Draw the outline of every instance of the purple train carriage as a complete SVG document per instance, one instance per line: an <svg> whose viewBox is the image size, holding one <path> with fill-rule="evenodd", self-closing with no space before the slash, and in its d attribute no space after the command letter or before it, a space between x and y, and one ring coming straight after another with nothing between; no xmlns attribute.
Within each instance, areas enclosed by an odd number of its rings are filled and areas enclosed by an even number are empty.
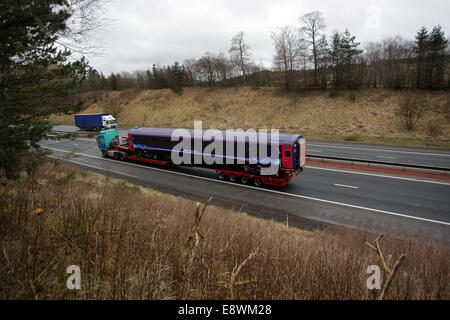
<svg viewBox="0 0 450 320"><path fill-rule="evenodd" d="M227 136L226 131L218 131L220 139L216 137L210 138L204 133L208 131L181 129L187 134L179 135L177 129L167 128L149 128L137 127L129 130L127 142L123 144L117 143L118 130L107 130L99 134L98 141L100 150L104 156L112 156L119 160L127 159L163 165L173 164L173 152L177 153L180 157L184 155L189 161L183 164L215 169L218 174L218 178L222 180L227 179L232 182L239 181L244 184L251 183L256 186L263 184L283 187L304 169L305 161L306 142L301 134L278 134L278 148L275 149L276 145L272 146L273 136L269 132L265 142L256 135L247 134L240 136ZM216 147L220 145L221 152L209 145L214 142ZM179 141L172 141L172 136L179 137ZM265 151L263 155L260 151L263 146ZM183 142L183 148L179 148L181 142ZM273 150L276 154L271 154Z"/></svg>

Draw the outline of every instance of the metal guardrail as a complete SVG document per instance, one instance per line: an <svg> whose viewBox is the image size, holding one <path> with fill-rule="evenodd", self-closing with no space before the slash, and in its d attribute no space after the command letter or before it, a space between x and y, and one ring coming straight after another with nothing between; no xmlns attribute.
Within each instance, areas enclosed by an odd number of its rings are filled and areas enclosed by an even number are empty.
<svg viewBox="0 0 450 320"><path fill-rule="evenodd" d="M439 171L450 172L450 168L446 167L442 167L416 164L400 163L374 160L362 159L356 159L352 158L340 157L321 155L314 155L306 154L306 158L318 158L324 160L330 160L345 161L353 163L363 163L381 165L408 168L431 170Z"/></svg>

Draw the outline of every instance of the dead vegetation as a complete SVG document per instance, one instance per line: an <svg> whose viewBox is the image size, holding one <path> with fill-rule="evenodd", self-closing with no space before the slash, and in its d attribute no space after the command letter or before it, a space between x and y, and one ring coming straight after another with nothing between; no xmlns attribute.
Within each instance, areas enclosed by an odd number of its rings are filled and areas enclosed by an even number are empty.
<svg viewBox="0 0 450 320"><path fill-rule="evenodd" d="M202 120L205 128L225 129L230 128L277 128L284 132L302 132L307 138L335 139L343 139L348 136L358 136L363 141L391 139L391 143L415 144L445 146L449 147L450 127L447 120L448 92L421 92L417 95L431 107L422 113L413 130L406 129L404 119L398 113L406 92L383 89L368 89L357 91L340 91L331 97L324 91L298 92L285 92L275 88L265 87L255 91L248 87L236 87L234 88L185 88L182 97L172 93L169 89L132 91L127 90L111 92L97 103L90 103L84 112L101 112L105 111L104 100L116 99L124 109L119 118L119 126L123 128L137 126L164 127L181 127L192 128L194 120ZM73 124L73 116L62 116L51 118L55 122ZM429 122L440 130L429 129ZM396 143L395 139L402 139Z"/></svg>
<svg viewBox="0 0 450 320"><path fill-rule="evenodd" d="M5 299L373 299L379 297L380 291L366 289L367 266L380 263L376 254L365 243L365 239L374 239L376 235L363 231L335 228L323 231L304 231L215 207L207 203L201 204L188 200L159 194L146 189L77 169L71 166L48 161L33 172L34 178L25 176L15 181L4 182L0 187L0 298ZM436 244L432 246L424 242L396 239L386 236L383 240L383 260L388 268L383 275L383 279L390 279L383 299L450 299L449 273L450 257L448 249ZM68 290L66 269L70 264L81 267L81 290ZM388 253L394 257L406 256L398 267L391 267Z"/></svg>

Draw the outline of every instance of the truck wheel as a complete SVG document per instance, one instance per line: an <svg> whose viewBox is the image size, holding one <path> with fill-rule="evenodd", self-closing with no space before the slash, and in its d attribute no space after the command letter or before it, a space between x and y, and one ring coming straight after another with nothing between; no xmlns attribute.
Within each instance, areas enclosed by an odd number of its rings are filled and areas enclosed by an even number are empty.
<svg viewBox="0 0 450 320"><path fill-rule="evenodd" d="M254 180L253 178L253 184L258 187L261 186L262 183L260 179L259 178L255 178Z"/></svg>
<svg viewBox="0 0 450 320"><path fill-rule="evenodd" d="M118 159L119 161L123 161L124 159L124 157L122 153L119 153Z"/></svg>
<svg viewBox="0 0 450 320"><path fill-rule="evenodd" d="M231 182L236 182L236 176L232 174L231 173L228 177Z"/></svg>
<svg viewBox="0 0 450 320"><path fill-rule="evenodd" d="M106 150L102 150L102 157L104 158L108 157L106 156L108 155Z"/></svg>
<svg viewBox="0 0 450 320"><path fill-rule="evenodd" d="M247 176L243 175L244 176L241 176L240 180L242 184L247 184L249 180Z"/></svg>
<svg viewBox="0 0 450 320"><path fill-rule="evenodd" d="M119 155L121 155L117 152L114 153L114 158L115 160L119 160Z"/></svg>
<svg viewBox="0 0 450 320"><path fill-rule="evenodd" d="M218 175L218 179L220 180L224 180L225 178L225 174L223 172L219 172Z"/></svg>

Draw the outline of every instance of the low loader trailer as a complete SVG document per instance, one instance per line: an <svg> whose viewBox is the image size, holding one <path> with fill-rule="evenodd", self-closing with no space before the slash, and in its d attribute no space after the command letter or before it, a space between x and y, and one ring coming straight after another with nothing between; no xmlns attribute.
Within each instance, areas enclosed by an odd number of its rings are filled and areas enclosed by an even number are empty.
<svg viewBox="0 0 450 320"><path fill-rule="evenodd" d="M154 149L160 152L152 152L135 147L139 144L133 143L138 139L129 133L128 137L119 137L117 129L112 129L99 132L97 139L97 143L103 157L108 157L120 161L131 160L136 162L153 164L163 166L170 166L174 165L170 156L173 150L161 148L161 142L152 141L156 145ZM218 180L228 180L231 182L239 182L243 184L252 184L258 187L262 185L267 185L279 187L284 187L303 170L303 166L299 168L286 170L281 170L273 175L267 176L258 174L259 171L244 165L210 165L201 164L197 165L184 165L213 169L216 171Z"/></svg>

